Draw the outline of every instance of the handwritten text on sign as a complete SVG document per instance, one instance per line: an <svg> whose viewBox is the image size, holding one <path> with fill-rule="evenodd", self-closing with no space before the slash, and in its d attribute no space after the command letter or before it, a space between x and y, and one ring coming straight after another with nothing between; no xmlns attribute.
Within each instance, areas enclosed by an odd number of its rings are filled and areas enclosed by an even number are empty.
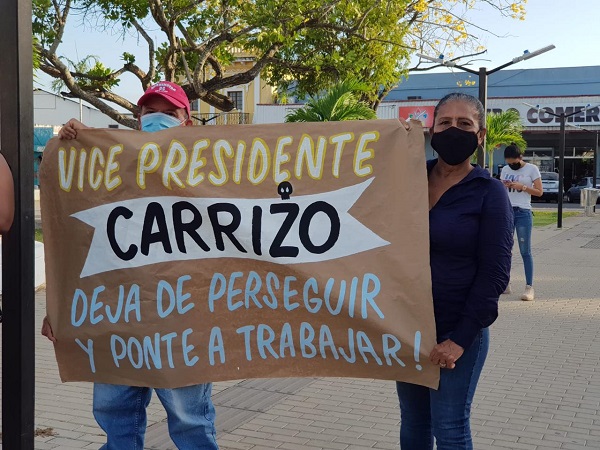
<svg viewBox="0 0 600 450"><path fill-rule="evenodd" d="M155 133L97 130L80 132L77 141L52 141L47 148L41 174L45 192L42 199L47 255L48 313L57 337L56 352L62 380L84 380L161 387L182 386L201 382L256 377L301 376L341 376L398 379L436 387L438 372L425 358L435 343L428 260L426 181L420 130L406 132L396 121L367 121L325 124L291 124L278 126L182 127Z"/></svg>

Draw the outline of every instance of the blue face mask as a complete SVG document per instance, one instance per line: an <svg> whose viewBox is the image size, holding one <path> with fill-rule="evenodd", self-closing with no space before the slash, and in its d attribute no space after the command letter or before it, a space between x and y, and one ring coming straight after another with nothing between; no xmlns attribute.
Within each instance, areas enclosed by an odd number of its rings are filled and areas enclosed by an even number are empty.
<svg viewBox="0 0 600 450"><path fill-rule="evenodd" d="M161 112L157 112L155 113L151 113L141 116L141 130L148 132L154 132L182 125L182 122L177 118Z"/></svg>

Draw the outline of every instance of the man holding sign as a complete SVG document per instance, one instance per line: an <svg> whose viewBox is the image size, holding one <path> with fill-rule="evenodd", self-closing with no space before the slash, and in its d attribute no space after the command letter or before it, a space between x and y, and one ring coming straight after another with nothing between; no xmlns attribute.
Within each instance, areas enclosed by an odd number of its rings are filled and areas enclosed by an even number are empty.
<svg viewBox="0 0 600 450"><path fill-rule="evenodd" d="M146 425L146 409L152 396L152 388L100 383L94 383L93 412L98 423L107 435L107 443L101 448L106 450L143 449ZM214 424L215 410L211 398L212 383L206 383L172 389L155 389L157 394L167 413L170 437L178 448L186 450L198 449L207 450L218 449ZM185 93L181 87L174 83L163 81L150 87L138 101L140 107L139 126L142 131L152 132L174 127L191 125L189 102ZM77 130L89 128L75 119L71 119L60 131L59 139L77 139ZM47 316L43 324L42 333L52 341L56 342Z"/></svg>

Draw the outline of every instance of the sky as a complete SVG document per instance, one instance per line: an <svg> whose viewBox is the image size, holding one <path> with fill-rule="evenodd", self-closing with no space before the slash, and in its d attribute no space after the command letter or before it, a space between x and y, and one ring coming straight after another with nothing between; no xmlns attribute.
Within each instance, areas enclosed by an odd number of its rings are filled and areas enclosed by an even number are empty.
<svg viewBox="0 0 600 450"><path fill-rule="evenodd" d="M600 0L572 0L568 2L557 0L528 0L526 7L527 12L526 19L522 21L501 17L498 13L486 8L470 11L470 19L480 27L494 33L478 32L481 43L488 51L472 64L472 68L484 67L491 69L503 64L522 54L526 50L533 51L552 44L556 46L554 50L514 65L510 69L517 69L585 66L600 65L600 27L598 23L600 8ZM88 55L97 55L109 66L115 68L121 66L120 56L124 50L135 54L141 68L147 63L147 54L143 42L138 43L136 37L128 36L124 42L121 36L107 32L103 34L79 26L68 28L58 52L73 60ZM139 81L129 74L115 90L119 94L135 101L142 93ZM39 78L38 86L49 90L51 80L42 74ZM151 36L160 36L153 30L148 30ZM448 71L446 67L435 71Z"/></svg>

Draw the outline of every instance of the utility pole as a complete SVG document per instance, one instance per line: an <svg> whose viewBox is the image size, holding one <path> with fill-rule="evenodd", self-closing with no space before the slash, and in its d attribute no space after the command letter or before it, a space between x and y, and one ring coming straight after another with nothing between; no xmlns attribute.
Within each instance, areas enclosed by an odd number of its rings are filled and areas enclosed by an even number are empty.
<svg viewBox="0 0 600 450"><path fill-rule="evenodd" d="M457 64L455 61L450 61L444 60L444 54L436 58L431 57L418 53L417 54L420 58L449 67L457 68L464 71L478 76L479 90L479 99L483 106L485 114L482 121L485 128L485 124L487 111L487 77L492 74L513 64L530 59L555 48L553 44L532 52L526 51L521 55L512 59L512 60L493 69L489 70L484 67L480 67L479 70L474 70L465 66ZM477 164L484 168L485 165L485 157L484 153L485 145L485 136L482 144L477 150Z"/></svg>
<svg viewBox="0 0 600 450"><path fill-rule="evenodd" d="M13 225L2 241L3 316L2 331L2 447L8 449L32 450L34 446L34 372L35 368L34 323L34 230L33 159L33 78L32 55L32 2L19 0L1 0L2 12L0 16L0 52L3 62L0 77L0 146L12 172L14 182L15 210Z"/></svg>

